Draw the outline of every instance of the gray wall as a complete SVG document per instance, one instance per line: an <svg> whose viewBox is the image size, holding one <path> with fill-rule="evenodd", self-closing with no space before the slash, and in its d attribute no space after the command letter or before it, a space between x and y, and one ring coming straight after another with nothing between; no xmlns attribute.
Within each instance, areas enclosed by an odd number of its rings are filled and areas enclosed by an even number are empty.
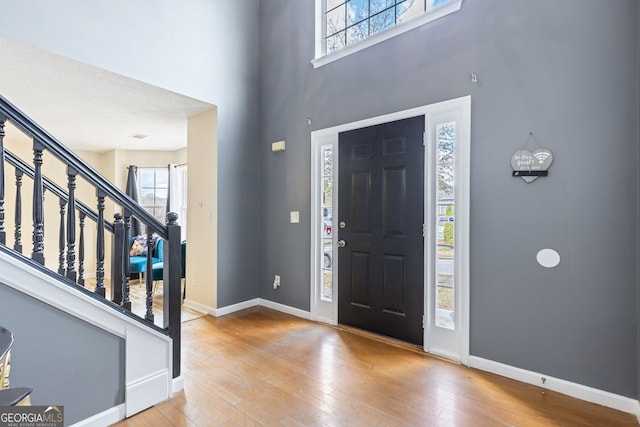
<svg viewBox="0 0 640 427"><path fill-rule="evenodd" d="M124 403L125 379L125 345L124 340L0 283L0 324L14 334L14 343L11 354L10 386L15 387L32 387L31 402L35 405L64 405L65 425L69 425Z"/></svg>
<svg viewBox="0 0 640 427"><path fill-rule="evenodd" d="M61 0L53 3L30 0L18 2L0 0L0 34L111 71L217 105L219 117L218 141L219 207L218 307L224 306L258 297L260 208L259 183L260 153L256 150L259 132L258 95L258 0L186 0L179 2L164 0L97 0L89 3L81 0Z"/></svg>
<svg viewBox="0 0 640 427"><path fill-rule="evenodd" d="M631 397L638 397L638 367L636 294L637 226L637 87L638 71L637 2L633 0L601 1L567 0L561 1L497 0L465 1L460 12L315 70L309 62L313 55L313 1L264 0L260 1L260 74L262 182L261 297L307 310L309 306L309 191L310 131L466 95L472 95L471 176L471 354ZM524 144L530 130L538 143L552 150L555 158L548 177L529 184L510 175L509 157ZM555 248L563 259L556 269L544 269L534 261L538 249ZM286 139L286 153L270 153L270 142ZM288 211L301 210L301 225L288 224ZM282 288L271 290L273 274L282 274ZM470 82L472 71L479 75L478 85ZM314 119L309 127L304 118Z"/></svg>

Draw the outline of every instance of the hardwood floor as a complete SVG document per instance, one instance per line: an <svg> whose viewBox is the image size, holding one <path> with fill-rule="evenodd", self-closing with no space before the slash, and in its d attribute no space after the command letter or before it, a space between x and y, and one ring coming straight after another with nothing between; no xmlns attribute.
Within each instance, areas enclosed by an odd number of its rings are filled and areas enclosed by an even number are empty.
<svg viewBox="0 0 640 427"><path fill-rule="evenodd" d="M183 353L182 366L185 388L170 400L117 424L122 426L317 426L638 426L634 416L509 379L429 357L424 354L344 330L307 321L261 307L256 307L218 318L207 316L183 324Z"/></svg>
<svg viewBox="0 0 640 427"><path fill-rule="evenodd" d="M146 292L145 283L133 279L130 284L130 290L131 312L143 318L145 317L146 309ZM154 316L154 324L163 328L163 295L162 282L159 282L158 286L152 300L152 308ZM181 316L182 322L186 322L192 320L205 316L206 314L181 305ZM91 278L87 280L86 287L92 291L95 287L95 279ZM109 280L105 279L106 296L110 296L110 285Z"/></svg>
<svg viewBox="0 0 640 427"><path fill-rule="evenodd" d="M146 292L145 283L140 284L134 281L130 285L130 299L132 304L131 311L141 317L144 317L146 312ZM154 324L161 327L163 326L163 295L162 282L159 282L153 297L153 302ZM182 305L181 310L181 316L182 322L188 321L205 316L205 314L191 309Z"/></svg>

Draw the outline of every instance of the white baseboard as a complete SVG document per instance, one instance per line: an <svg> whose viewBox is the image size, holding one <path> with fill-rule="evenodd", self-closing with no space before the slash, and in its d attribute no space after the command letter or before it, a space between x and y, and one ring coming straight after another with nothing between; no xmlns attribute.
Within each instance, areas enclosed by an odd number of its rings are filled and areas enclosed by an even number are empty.
<svg viewBox="0 0 640 427"><path fill-rule="evenodd" d="M293 315L304 319L311 320L311 312L306 311L264 299L257 298L235 304L216 309L213 312L205 311L214 316L219 317L256 306L261 306L285 313ZM198 308L200 306L197 302L192 305L191 301L188 306L186 300L184 304L191 308L201 311L204 311Z"/></svg>
<svg viewBox="0 0 640 427"><path fill-rule="evenodd" d="M168 390L170 382L169 371L161 371L156 373L135 381L126 385L125 389L126 417L129 417L148 408L166 400L170 397L170 390Z"/></svg>
<svg viewBox="0 0 640 427"><path fill-rule="evenodd" d="M211 315L215 316L216 310L215 308L205 305L189 299L185 299L183 302L184 306L191 309Z"/></svg>
<svg viewBox="0 0 640 427"><path fill-rule="evenodd" d="M184 378L181 376L176 377L178 378L173 378L172 381L172 385L171 394L177 393L178 392L184 389L184 383L185 385Z"/></svg>
<svg viewBox="0 0 640 427"><path fill-rule="evenodd" d="M259 305L259 298L254 299L235 304L216 309L212 315L218 317L222 316L246 309L252 307Z"/></svg>
<svg viewBox="0 0 640 427"><path fill-rule="evenodd" d="M311 320L311 313L308 311L306 311L289 306L282 304L263 299L259 299L259 305L268 308L288 314L290 314L304 319Z"/></svg>
<svg viewBox="0 0 640 427"><path fill-rule="evenodd" d="M635 414L638 421L640 424L640 401L636 401L635 410Z"/></svg>
<svg viewBox="0 0 640 427"><path fill-rule="evenodd" d="M102 412L84 420L77 422L70 427L102 427L111 425L117 423L125 418L125 404L122 404Z"/></svg>
<svg viewBox="0 0 640 427"><path fill-rule="evenodd" d="M637 400L572 382L552 377L547 375L526 370L485 359L473 356L469 356L469 361L470 367L486 371L560 393L586 401L598 404L638 416L640 421L640 407Z"/></svg>

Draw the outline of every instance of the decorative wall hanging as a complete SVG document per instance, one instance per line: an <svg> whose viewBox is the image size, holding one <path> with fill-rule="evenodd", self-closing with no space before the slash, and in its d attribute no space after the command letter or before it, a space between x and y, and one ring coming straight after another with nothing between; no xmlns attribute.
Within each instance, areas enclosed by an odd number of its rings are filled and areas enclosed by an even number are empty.
<svg viewBox="0 0 640 427"><path fill-rule="evenodd" d="M553 160L553 156L550 150L542 147L533 139L533 134L531 131L522 149L515 152L511 158L511 164L513 171L511 176L520 177L529 184L540 176L548 176L548 170ZM539 148L531 152L525 148L529 140L533 140Z"/></svg>

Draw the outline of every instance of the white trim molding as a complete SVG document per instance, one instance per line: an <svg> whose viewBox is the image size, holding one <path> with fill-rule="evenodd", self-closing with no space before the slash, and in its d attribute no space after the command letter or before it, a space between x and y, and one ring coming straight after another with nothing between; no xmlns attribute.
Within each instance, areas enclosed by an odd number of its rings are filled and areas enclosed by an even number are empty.
<svg viewBox="0 0 640 427"><path fill-rule="evenodd" d="M112 425L125 418L125 404L121 404L97 414L84 420L77 422L70 427L100 427Z"/></svg>
<svg viewBox="0 0 640 427"><path fill-rule="evenodd" d="M217 309L200 303L193 300L187 299L183 300L183 305L188 308L204 313L214 316L216 316Z"/></svg>
<svg viewBox="0 0 640 427"><path fill-rule="evenodd" d="M168 386L171 382L170 376L166 370L151 374L144 378L140 378L127 383L125 392L126 400L126 417L130 417L148 408L166 400L171 397L170 391Z"/></svg>
<svg viewBox="0 0 640 427"><path fill-rule="evenodd" d="M212 315L215 317L219 317L249 308L256 306L258 306L260 302L259 298L249 300L220 308L215 309Z"/></svg>
<svg viewBox="0 0 640 427"><path fill-rule="evenodd" d="M635 415L640 419L639 413L640 407L637 400L598 389L549 376L544 374L526 370L508 365L474 356L469 356L469 367L485 371L550 390L557 392L589 402L594 403Z"/></svg>
<svg viewBox="0 0 640 427"><path fill-rule="evenodd" d="M311 320L311 312L299 309L290 306L263 299L259 299L259 305L268 308L288 314L308 320Z"/></svg>
<svg viewBox="0 0 640 427"><path fill-rule="evenodd" d="M214 310L213 316L219 317L253 307L257 306L261 306L288 314L308 320L311 320L311 312L303 310L265 299L256 298L250 300L224 307Z"/></svg>
<svg viewBox="0 0 640 427"><path fill-rule="evenodd" d="M179 377L173 378L172 382L171 393L172 395L184 389L185 383L184 378L181 376L177 376Z"/></svg>

